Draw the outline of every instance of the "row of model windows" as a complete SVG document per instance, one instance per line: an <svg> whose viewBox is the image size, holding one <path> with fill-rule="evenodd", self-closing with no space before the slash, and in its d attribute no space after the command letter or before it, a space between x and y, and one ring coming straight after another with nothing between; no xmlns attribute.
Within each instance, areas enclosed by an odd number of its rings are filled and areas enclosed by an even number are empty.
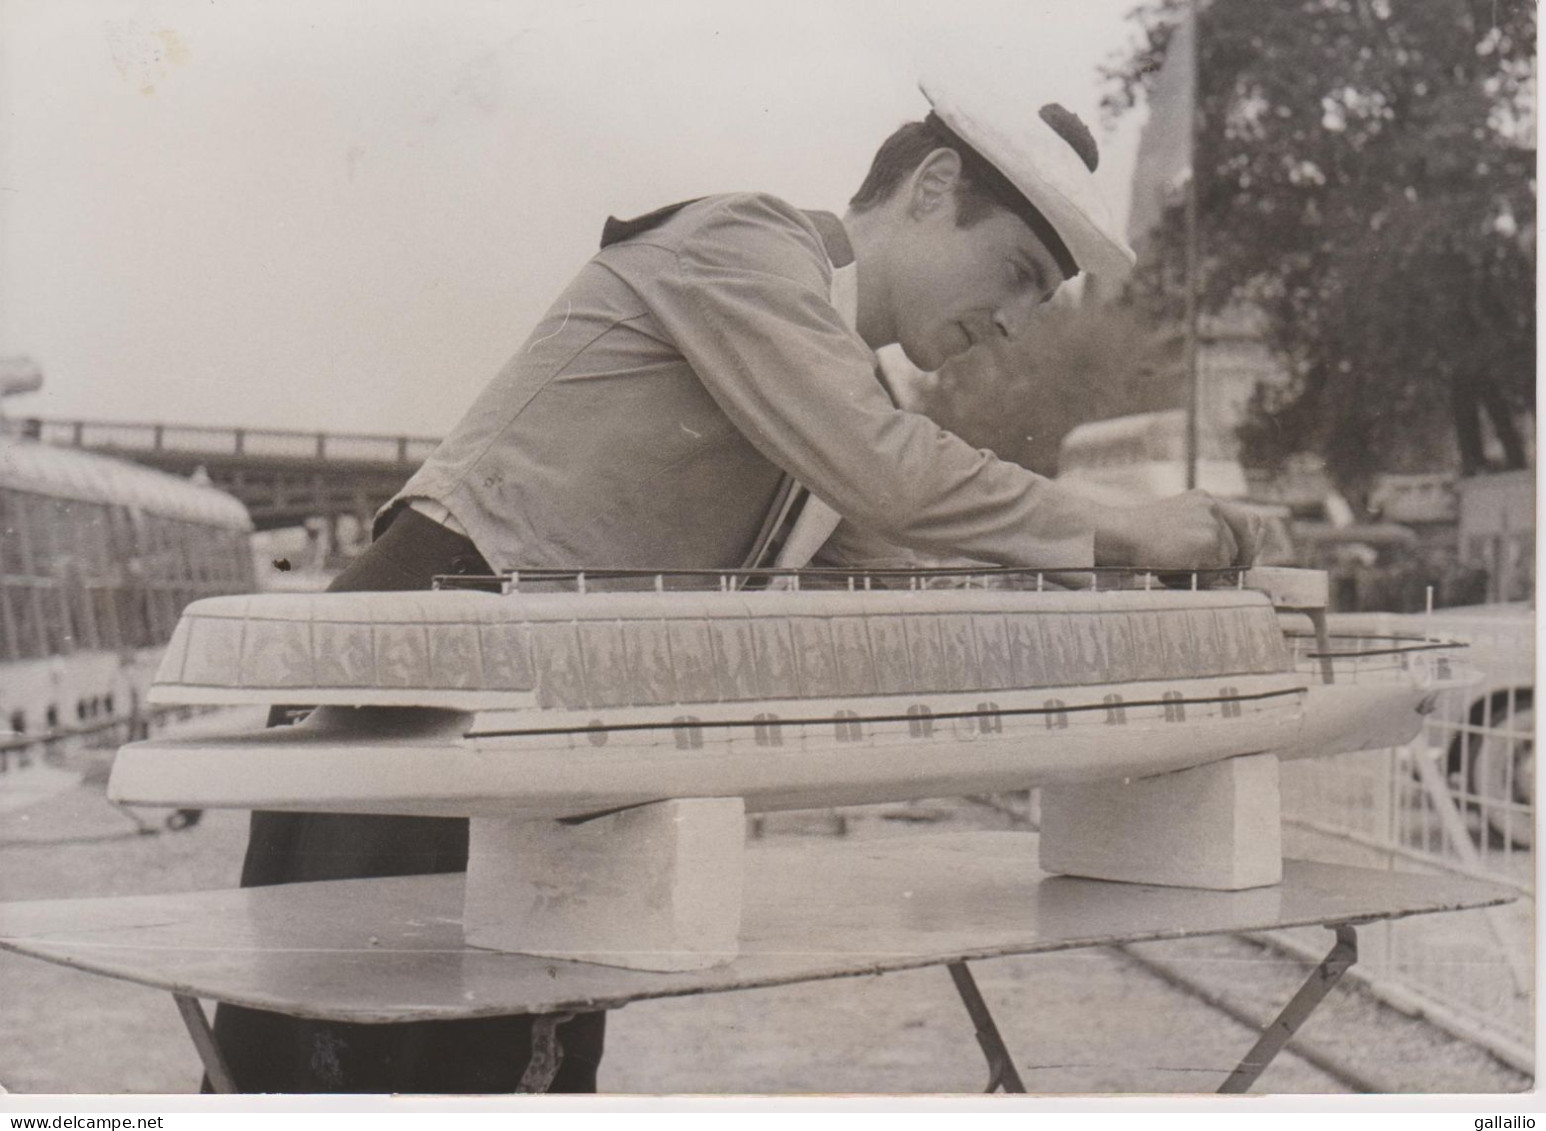
<svg viewBox="0 0 1546 1131"><path fill-rule="evenodd" d="M102 694L78 697L75 706L76 725L83 728L111 720L114 714L115 702L112 692ZM11 711L6 719L9 729L9 736L0 736L0 747L5 745L5 738L23 738L28 734L30 720L25 708L18 708ZM60 713L56 704L49 704L43 711L42 724L44 732L53 732L60 729Z"/></svg>
<svg viewBox="0 0 1546 1131"><path fill-rule="evenodd" d="M199 597L250 591L254 586L252 561L246 532L130 511L127 507L52 498L30 493L0 490L0 659L30 659L88 649L155 646L168 640L184 606Z"/></svg>
<svg viewBox="0 0 1546 1131"><path fill-rule="evenodd" d="M704 746L703 731L705 721L696 716L680 716L672 721L676 747L682 750L700 749ZM766 711L753 717L753 735L756 745L774 747L783 746L782 721L778 715ZM916 738L932 738L936 723L933 711L925 705L913 704L906 711L909 736ZM998 734L1003 732L1003 720L998 703L989 701L977 704L977 713L969 718L980 734ZM841 742L863 740L863 721L856 711L840 710L833 717L836 739ZM1043 716L1047 729L1066 729L1070 723L1066 701L1056 698L1045 700ZM1186 704L1181 692L1167 692L1162 697L1165 722L1186 722ZM1127 718L1125 701L1118 695L1104 696L1105 722L1110 725L1125 725ZM1221 688L1221 712L1224 718L1239 718L1243 714L1236 687ZM592 734L604 742L604 732L598 729Z"/></svg>

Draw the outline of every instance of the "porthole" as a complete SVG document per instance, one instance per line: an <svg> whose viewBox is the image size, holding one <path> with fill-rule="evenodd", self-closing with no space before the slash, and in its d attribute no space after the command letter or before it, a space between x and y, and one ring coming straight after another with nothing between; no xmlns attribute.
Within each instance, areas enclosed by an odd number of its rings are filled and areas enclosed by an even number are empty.
<svg viewBox="0 0 1546 1131"><path fill-rule="evenodd" d="M755 742L761 746L782 746L781 728L778 716L771 713L762 713L754 716L755 734Z"/></svg>
<svg viewBox="0 0 1546 1131"><path fill-rule="evenodd" d="M933 734L934 723L931 710L927 706L920 704L914 704L907 709L909 732L910 736L916 738L930 738Z"/></svg>
<svg viewBox="0 0 1546 1131"><path fill-rule="evenodd" d="M1106 708L1105 723L1109 725L1126 725L1126 718L1124 702L1121 696L1117 694L1109 694L1103 697L1103 702Z"/></svg>
<svg viewBox="0 0 1546 1131"><path fill-rule="evenodd" d="M676 747L680 750L701 749L704 744L701 722L699 718L692 716L682 716L673 720Z"/></svg>

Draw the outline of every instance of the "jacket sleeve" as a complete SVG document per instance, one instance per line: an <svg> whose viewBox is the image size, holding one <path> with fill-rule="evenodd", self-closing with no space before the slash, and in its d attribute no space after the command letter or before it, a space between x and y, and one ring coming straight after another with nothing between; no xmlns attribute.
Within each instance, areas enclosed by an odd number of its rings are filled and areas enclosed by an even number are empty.
<svg viewBox="0 0 1546 1131"><path fill-rule="evenodd" d="M817 233L797 211L775 198L749 195L725 198L676 248L656 250L664 261L638 279L638 290L652 314L735 426L765 455L850 521L909 547L1011 565L1080 566L1093 562L1093 533L1077 499L1050 481L977 449L922 416L894 408L874 374L875 356L845 324L828 297L830 268Z"/></svg>

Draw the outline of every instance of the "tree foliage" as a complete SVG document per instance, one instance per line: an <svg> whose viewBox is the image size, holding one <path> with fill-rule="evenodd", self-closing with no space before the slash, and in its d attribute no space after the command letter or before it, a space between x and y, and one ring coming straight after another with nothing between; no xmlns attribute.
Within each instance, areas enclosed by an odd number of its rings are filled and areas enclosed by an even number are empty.
<svg viewBox="0 0 1546 1131"><path fill-rule="evenodd" d="M1533 0L1212 0L1198 14L1198 125L1194 155L1200 236L1202 311L1216 313L1248 303L1264 314L1270 343L1292 376L1287 388L1259 391L1243 435L1248 461L1269 467L1296 450L1319 452L1343 488L1360 499L1375 472L1433 463L1436 452L1457 453L1463 474L1486 469L1483 416L1501 443L1503 466L1527 465L1525 430L1534 408L1535 153L1534 120L1536 16ZM1107 111L1122 114L1150 89L1187 0L1147 0L1132 14L1143 35L1135 52L1108 73ZM1134 290L1145 307L1161 317L1178 318L1184 298L1185 222L1179 203L1168 210Z"/></svg>

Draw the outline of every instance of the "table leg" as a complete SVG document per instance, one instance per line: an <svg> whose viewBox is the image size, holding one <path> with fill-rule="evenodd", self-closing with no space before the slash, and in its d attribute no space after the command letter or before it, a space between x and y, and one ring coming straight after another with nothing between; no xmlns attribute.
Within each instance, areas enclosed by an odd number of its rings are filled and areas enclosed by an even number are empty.
<svg viewBox="0 0 1546 1131"><path fill-rule="evenodd" d="M958 993L970 1016L976 1030L976 1038L988 1062L990 1076L984 1092L991 1093L1002 1087L1006 1093L1022 1093L1026 1091L988 1008L966 964L962 961L948 964L948 968Z"/></svg>
<svg viewBox="0 0 1546 1131"><path fill-rule="evenodd" d="M556 1036L556 1027L573 1019L574 1013L539 1014L532 1018L531 1051L527 1066L516 1091L523 1094L546 1092L560 1069L563 1058L563 1049Z"/></svg>
<svg viewBox="0 0 1546 1131"><path fill-rule="evenodd" d="M1349 924L1335 925L1336 943L1323 961L1314 971L1221 1086L1218 1093L1242 1093L1247 1091L1345 973L1357 960L1357 942L1355 928Z"/></svg>
<svg viewBox="0 0 1546 1131"><path fill-rule="evenodd" d="M174 999L194 1045L201 1059L211 1088L216 1094L235 1094L237 1090L234 1080L222 1056L200 1002L195 997L174 993Z"/></svg>

